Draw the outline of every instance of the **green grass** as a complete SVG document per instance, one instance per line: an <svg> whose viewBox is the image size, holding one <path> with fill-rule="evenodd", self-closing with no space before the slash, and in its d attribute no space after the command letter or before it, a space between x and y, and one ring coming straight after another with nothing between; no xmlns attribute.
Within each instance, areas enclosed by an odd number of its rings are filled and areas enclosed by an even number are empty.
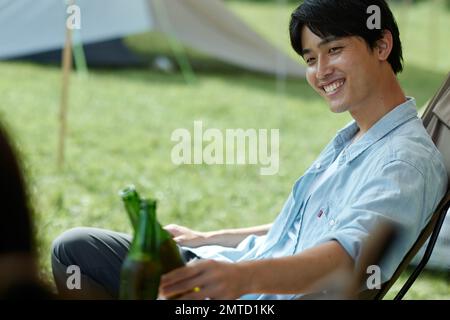
<svg viewBox="0 0 450 320"><path fill-rule="evenodd" d="M158 215L162 223L177 223L202 230L253 225L267 223L275 218L297 177L301 175L339 128L350 120L350 116L331 114L324 102L312 91L304 80L289 79L284 91L280 91L274 78L244 71L208 58L192 50L188 50L196 70L197 82L187 86L181 74L167 75L147 70L91 71L88 78L71 77L69 124L65 166L63 171L56 170L57 118L59 105L61 73L59 68L35 65L23 62L0 62L0 117L7 125L23 159L35 213L37 236L43 276L50 278L49 251L52 240L66 229L82 225L130 232L130 227L117 193L125 184L134 183L146 195L154 195L159 201ZM280 172L274 176L259 176L259 166L174 166L170 160L170 153L174 143L170 141L171 132L179 127L192 130L193 120L203 120L204 128L280 128ZM426 3L410 9L396 7L401 30L404 25L409 29L403 31L406 67L400 79L408 95L415 96L420 106L434 94L450 68L450 61L447 57L450 15L448 11L436 10ZM297 59L289 47L286 24L293 5L277 7L272 3L232 2L227 3L259 32ZM450 287L445 274L428 272L413 286L407 297L412 299L450 298ZM144 56L170 52L168 45L158 34L141 34L127 40ZM438 22L443 26L437 36L437 51L432 53L429 49L431 42L426 20L417 18L432 11L439 16Z"/></svg>

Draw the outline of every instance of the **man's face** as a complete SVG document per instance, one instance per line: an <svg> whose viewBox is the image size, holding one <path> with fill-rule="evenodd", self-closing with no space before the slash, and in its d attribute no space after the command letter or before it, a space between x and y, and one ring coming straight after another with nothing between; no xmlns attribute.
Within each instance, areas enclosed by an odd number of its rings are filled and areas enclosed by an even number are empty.
<svg viewBox="0 0 450 320"><path fill-rule="evenodd" d="M332 111L338 113L348 111L355 111L364 106L373 96L379 76L379 62L376 57L367 46L363 39L353 36L340 38L330 37L323 39L311 32L309 28L305 26L302 31L303 58L307 64L307 70L306 75L308 83L322 96L327 100Z"/></svg>

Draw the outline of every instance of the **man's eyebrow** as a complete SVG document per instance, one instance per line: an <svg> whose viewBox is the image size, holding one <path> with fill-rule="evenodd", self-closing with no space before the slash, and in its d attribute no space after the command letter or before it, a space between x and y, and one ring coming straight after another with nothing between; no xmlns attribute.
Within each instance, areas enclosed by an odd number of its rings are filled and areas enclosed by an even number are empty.
<svg viewBox="0 0 450 320"><path fill-rule="evenodd" d="M335 36L331 35L326 37L318 44L318 46L319 48L324 45L330 42L335 41L340 39L340 37ZM308 48L304 48L302 51L302 56L311 52L312 50Z"/></svg>

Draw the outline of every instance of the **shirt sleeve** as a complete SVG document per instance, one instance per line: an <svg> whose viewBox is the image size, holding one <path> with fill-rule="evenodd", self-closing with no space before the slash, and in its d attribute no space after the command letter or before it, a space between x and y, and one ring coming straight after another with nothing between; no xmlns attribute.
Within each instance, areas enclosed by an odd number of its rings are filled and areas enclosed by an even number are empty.
<svg viewBox="0 0 450 320"><path fill-rule="evenodd" d="M396 225L398 233L394 241L380 263L381 275L382 282L387 281L393 274L400 263L419 235L429 218L431 213L424 210L426 193L425 179L422 173L415 167L409 163L402 160L395 160L386 164L366 183L361 187L351 204L345 205L336 212L336 226L318 242L321 243L335 239L355 261L355 266L360 265L361 251L365 240L380 222L390 221Z"/></svg>

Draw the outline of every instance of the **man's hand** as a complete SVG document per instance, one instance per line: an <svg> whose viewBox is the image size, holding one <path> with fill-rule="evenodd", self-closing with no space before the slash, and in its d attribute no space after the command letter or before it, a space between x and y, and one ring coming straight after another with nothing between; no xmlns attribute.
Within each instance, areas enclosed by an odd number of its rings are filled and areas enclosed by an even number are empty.
<svg viewBox="0 0 450 320"><path fill-rule="evenodd" d="M174 224L169 224L163 228L170 233L176 243L182 246L192 247L193 248L205 245L207 244L206 239L207 241L207 234L199 231L195 231L185 227Z"/></svg>
<svg viewBox="0 0 450 320"><path fill-rule="evenodd" d="M176 269L162 276L159 290L161 295L168 298L175 296L178 299L218 299L222 300L235 299L246 293L246 284L249 279L241 266L235 263L228 263L211 260L198 260L184 267Z"/></svg>
<svg viewBox="0 0 450 320"><path fill-rule="evenodd" d="M216 245L228 247L235 247L243 240L250 235L265 235L271 227L271 224L235 229L227 229L205 232L195 231L185 227L174 224L170 224L164 227L172 236L177 243L182 246L192 247L193 248L208 245Z"/></svg>

